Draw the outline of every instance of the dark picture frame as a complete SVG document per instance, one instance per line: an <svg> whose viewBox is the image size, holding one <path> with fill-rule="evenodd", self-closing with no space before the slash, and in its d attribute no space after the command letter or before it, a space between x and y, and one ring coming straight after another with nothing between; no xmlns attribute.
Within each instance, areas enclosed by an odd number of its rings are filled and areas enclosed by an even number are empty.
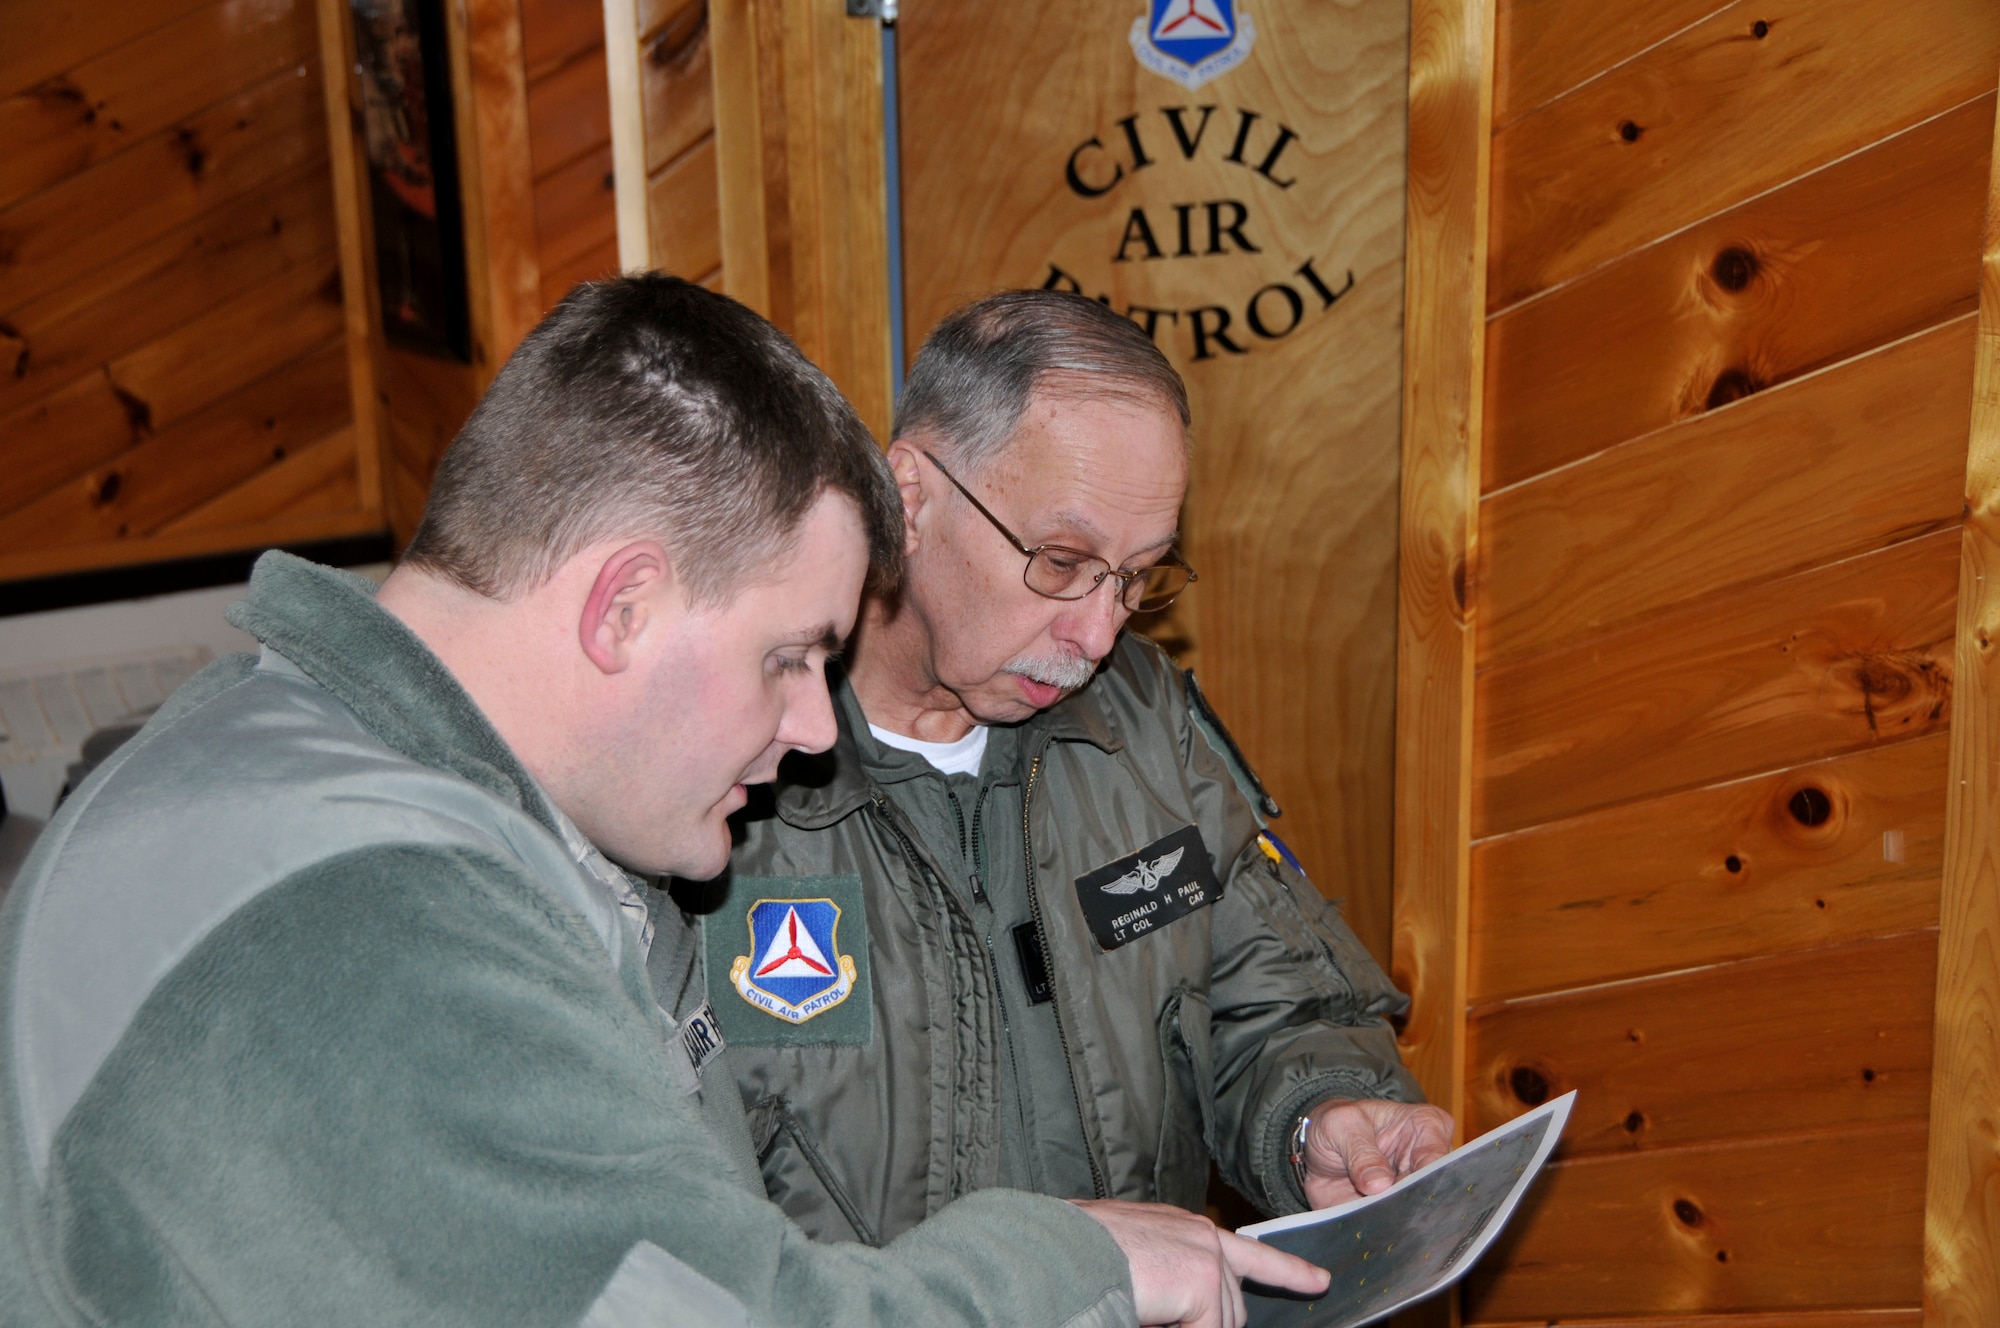
<svg viewBox="0 0 2000 1328"><path fill-rule="evenodd" d="M349 0L355 40L354 110L364 129L376 282L384 334L393 345L471 363L470 317L448 40L442 0Z"/></svg>

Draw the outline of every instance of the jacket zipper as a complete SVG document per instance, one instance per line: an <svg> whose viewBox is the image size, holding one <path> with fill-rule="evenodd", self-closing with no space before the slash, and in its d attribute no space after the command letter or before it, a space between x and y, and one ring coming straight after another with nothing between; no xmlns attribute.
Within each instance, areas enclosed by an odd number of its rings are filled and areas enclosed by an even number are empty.
<svg viewBox="0 0 2000 1328"><path fill-rule="evenodd" d="M911 865L928 880L932 874L914 842L897 821L886 797L878 791L870 798L878 816L896 838ZM1008 1046L1011 1059L1012 1043L1006 1027L1007 1016L998 976L992 965L997 963L989 938L985 943L989 966L988 977L993 989L995 1001L1001 1011L1002 1039ZM961 905L945 882L939 881L936 885L948 908L960 909ZM1093 1159L1093 1176L1097 1167Z"/></svg>
<svg viewBox="0 0 2000 1328"><path fill-rule="evenodd" d="M1024 865L1032 923L1043 954L1052 958L1055 952L1050 944L1036 880L1034 847L1032 839L1030 812L1043 755L1038 753L1032 761L1023 793L1022 827L1024 846ZM1066 1069L1070 1078L1087 1160L1091 1172L1094 1196L1099 1199L1109 1198L1108 1184L1092 1143L1061 1002L1055 995L1052 970L1050 999Z"/></svg>

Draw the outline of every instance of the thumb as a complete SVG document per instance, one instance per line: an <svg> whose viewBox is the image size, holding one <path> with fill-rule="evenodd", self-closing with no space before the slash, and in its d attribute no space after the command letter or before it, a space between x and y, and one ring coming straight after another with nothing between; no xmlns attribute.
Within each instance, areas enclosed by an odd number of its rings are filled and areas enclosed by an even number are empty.
<svg viewBox="0 0 2000 1328"><path fill-rule="evenodd" d="M1390 1187L1395 1182L1396 1170L1377 1145L1372 1124L1363 1114L1354 1113L1327 1123L1322 1139L1338 1159L1356 1193L1363 1195L1376 1194Z"/></svg>

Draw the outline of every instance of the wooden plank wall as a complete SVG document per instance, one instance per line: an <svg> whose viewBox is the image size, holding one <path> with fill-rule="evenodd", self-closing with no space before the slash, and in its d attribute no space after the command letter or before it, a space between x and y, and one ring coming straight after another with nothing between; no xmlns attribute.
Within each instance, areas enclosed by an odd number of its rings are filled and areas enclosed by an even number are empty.
<svg viewBox="0 0 2000 1328"><path fill-rule="evenodd" d="M1962 520L1980 255L2000 74L2000 8L1984 0L1503 0L1497 6L1477 553L1469 580L1475 629L1464 1097L1467 1133L1482 1131L1559 1092L1581 1090L1570 1140L1534 1208L1466 1285L1464 1315L1472 1323L1915 1324L1920 1314L1933 1019Z"/></svg>
<svg viewBox="0 0 2000 1328"><path fill-rule="evenodd" d="M603 6L584 0L521 0L536 221L544 305L551 306L577 282L620 271ZM645 125L647 192L654 229L654 264L664 269L715 286L721 267L714 147L714 123L706 0L639 0L640 111Z"/></svg>
<svg viewBox="0 0 2000 1328"><path fill-rule="evenodd" d="M357 454L342 331L342 306L314 7L308 0L100 0L77 5L0 1L0 271L0 580L379 529L380 499Z"/></svg>

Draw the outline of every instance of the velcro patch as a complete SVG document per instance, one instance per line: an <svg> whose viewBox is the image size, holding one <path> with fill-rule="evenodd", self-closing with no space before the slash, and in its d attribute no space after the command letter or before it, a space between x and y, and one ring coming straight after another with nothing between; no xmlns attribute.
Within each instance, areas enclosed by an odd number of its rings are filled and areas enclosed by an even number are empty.
<svg viewBox="0 0 2000 1328"><path fill-rule="evenodd" d="M1190 824L1135 852L1077 878L1075 884L1081 908L1099 949L1110 952L1218 900L1223 892L1197 828Z"/></svg>
<svg viewBox="0 0 2000 1328"><path fill-rule="evenodd" d="M728 901L702 919L706 992L727 1043L740 1046L782 1046L868 1043L873 1035L867 923L859 875L787 877L736 877L730 883Z"/></svg>

